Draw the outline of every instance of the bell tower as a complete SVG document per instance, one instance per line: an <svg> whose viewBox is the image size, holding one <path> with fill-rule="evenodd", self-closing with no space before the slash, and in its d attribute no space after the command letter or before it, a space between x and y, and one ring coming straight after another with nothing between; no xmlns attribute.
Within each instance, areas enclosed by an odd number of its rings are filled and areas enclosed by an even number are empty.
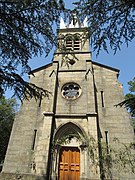
<svg viewBox="0 0 135 180"><path fill-rule="evenodd" d="M65 60L65 62L70 64L72 65L78 58L78 60L80 59L79 56L80 52L82 54L81 59L82 60L87 59L91 59L91 55L89 47L89 37L87 21L87 16L85 19L83 23L81 23L75 12L71 15L71 16L68 24L65 24L61 16L60 24L60 28L58 32L58 43L57 47L56 54L61 54L63 58L62 60Z"/></svg>
<svg viewBox="0 0 135 180"><path fill-rule="evenodd" d="M75 176L79 180L85 178L96 179L100 178L99 168L96 169L96 171L92 170L90 175L88 175L88 169L90 168L91 164L88 159L86 147L86 136L94 137L96 142L98 142L99 130L97 119L97 115L95 99L95 90L93 76L93 69L91 59L91 53L89 47L89 34L88 32L87 17L82 24L77 17L76 12L71 15L68 25L67 23L66 25L61 17L60 28L58 34L58 44L56 52L54 56L53 63L58 63L58 74L57 99L56 103L55 116L56 128L54 132L54 136L53 140L56 146L55 152L58 151L55 158L55 162L60 162L54 167L58 170L52 173L57 176L62 180L66 177L66 173L70 177ZM63 142L63 138L65 142L59 145L58 141L59 142ZM68 156L68 160L64 159Z"/></svg>

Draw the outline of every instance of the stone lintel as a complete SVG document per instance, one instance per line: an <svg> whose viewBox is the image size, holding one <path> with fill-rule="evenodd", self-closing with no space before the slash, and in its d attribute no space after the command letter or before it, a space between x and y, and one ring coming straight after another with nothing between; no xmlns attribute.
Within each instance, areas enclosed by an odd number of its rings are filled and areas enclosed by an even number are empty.
<svg viewBox="0 0 135 180"><path fill-rule="evenodd" d="M97 113L95 112L89 112L85 115L87 115L87 117L96 117L97 115Z"/></svg>
<svg viewBox="0 0 135 180"><path fill-rule="evenodd" d="M93 117L97 116L97 113L88 113L86 114L55 114L55 117L61 117L70 118L68 117L72 118L70 117L77 118L82 118Z"/></svg>
<svg viewBox="0 0 135 180"><path fill-rule="evenodd" d="M71 52L73 51L68 51L68 54L91 54L91 51L79 51ZM66 52L55 52L54 55L65 54L67 54L67 50Z"/></svg>
<svg viewBox="0 0 135 180"><path fill-rule="evenodd" d="M86 69L80 69L82 70L78 69L77 70L75 69L69 69L65 70L66 69L62 70L59 70L59 72L86 72Z"/></svg>
<svg viewBox="0 0 135 180"><path fill-rule="evenodd" d="M43 115L46 116L54 116L54 113L52 112L43 112Z"/></svg>
<svg viewBox="0 0 135 180"><path fill-rule="evenodd" d="M93 117L97 116L97 113L95 112L89 112L86 114L61 114L63 113L59 114L55 114L52 112L43 112L44 117L45 116L49 116L62 117L68 117L66 118L70 117L74 117L78 118L83 117Z"/></svg>
<svg viewBox="0 0 135 180"><path fill-rule="evenodd" d="M82 27L80 28L68 28L68 32L84 32L88 31L88 28L86 27ZM57 29L57 32L60 33L67 33L67 28L65 29Z"/></svg>

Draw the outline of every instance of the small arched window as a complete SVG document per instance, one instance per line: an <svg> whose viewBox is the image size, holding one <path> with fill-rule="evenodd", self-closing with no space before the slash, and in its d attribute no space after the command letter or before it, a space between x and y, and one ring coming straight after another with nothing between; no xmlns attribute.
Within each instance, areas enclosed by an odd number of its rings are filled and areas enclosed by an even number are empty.
<svg viewBox="0 0 135 180"><path fill-rule="evenodd" d="M71 51L69 50L76 51L80 50L80 37L79 36L75 34L76 35L71 36L71 35L66 37L66 50Z"/></svg>

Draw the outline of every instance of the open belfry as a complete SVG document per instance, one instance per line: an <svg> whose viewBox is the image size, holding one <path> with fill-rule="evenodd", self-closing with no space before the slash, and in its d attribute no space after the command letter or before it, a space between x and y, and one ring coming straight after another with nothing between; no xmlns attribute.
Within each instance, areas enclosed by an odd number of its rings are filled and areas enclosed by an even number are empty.
<svg viewBox="0 0 135 180"><path fill-rule="evenodd" d="M110 146L116 150L120 147L119 142L127 145L133 142L134 133L130 121L129 115L126 109L115 105L123 101L124 97L122 89L122 85L118 82L119 70L93 61L91 57L87 19L86 17L82 24L75 13L73 13L69 19L69 21L66 25L61 17L60 28L58 31L58 43L53 59L52 63L46 65L36 69L30 73L30 82L48 91L48 96L42 96L37 101L33 98L29 100L24 100L16 116L13 127L0 179L5 180L13 179L34 180L51 180L78 180L119 179L135 179L135 175L129 170L126 172L111 165L111 160L106 161L109 163L104 164L105 151L109 158Z"/></svg>

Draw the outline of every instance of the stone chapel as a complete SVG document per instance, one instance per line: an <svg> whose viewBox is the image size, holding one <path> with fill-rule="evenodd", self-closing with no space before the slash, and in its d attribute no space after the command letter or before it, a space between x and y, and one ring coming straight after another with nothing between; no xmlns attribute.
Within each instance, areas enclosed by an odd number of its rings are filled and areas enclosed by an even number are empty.
<svg viewBox="0 0 135 180"><path fill-rule="evenodd" d="M60 28L58 31L58 45L54 54L52 63L43 66L34 70L29 74L31 82L44 89L50 92L49 96L43 97L37 101L33 98L29 101L24 100L16 117L14 123L8 147L0 179L5 180L13 179L34 180L79 180L120 179L135 179L135 175L129 172L119 171L113 167L110 169L108 164L105 168L100 159L102 152L102 141L104 144L109 154L109 146L112 145L117 148L114 142L114 138L118 138L120 142L128 144L133 141L133 130L130 121L129 115L125 108L118 107L114 106L124 100L122 85L118 82L119 70L115 68L111 67L92 61L89 43L89 36L88 32L87 17L82 24L76 14L72 14L68 24L65 23L61 17ZM108 167L109 175L106 176L103 170Z"/></svg>

